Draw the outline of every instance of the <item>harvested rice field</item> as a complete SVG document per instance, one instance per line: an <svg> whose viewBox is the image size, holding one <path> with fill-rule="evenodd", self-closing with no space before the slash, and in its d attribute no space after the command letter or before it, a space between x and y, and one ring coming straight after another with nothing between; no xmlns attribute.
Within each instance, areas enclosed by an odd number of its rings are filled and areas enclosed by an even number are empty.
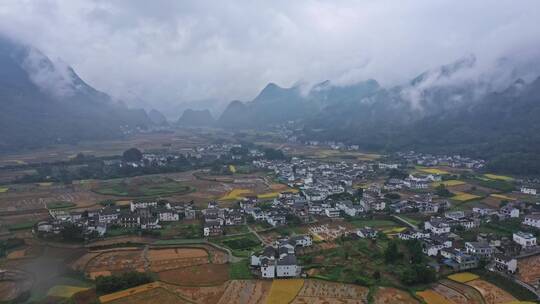
<svg viewBox="0 0 540 304"><path fill-rule="evenodd" d="M345 303L354 304L367 303L368 288L361 286L349 284L336 283L332 282L317 280L305 280L304 284L298 293L298 295L291 303L300 304L316 303L320 304L327 303L331 304L336 303Z"/></svg>
<svg viewBox="0 0 540 304"><path fill-rule="evenodd" d="M454 304L454 302L452 302L447 299L440 294L433 290L429 289L428 290L417 292L417 296L421 297L427 304Z"/></svg>
<svg viewBox="0 0 540 304"><path fill-rule="evenodd" d="M475 274L467 272L461 272L463 273L459 273L453 274L448 276L449 279L462 283L465 283L479 278L479 276Z"/></svg>
<svg viewBox="0 0 540 304"><path fill-rule="evenodd" d="M514 301L518 300L507 292L494 285L481 279L477 279L472 281L467 282L467 285L471 286L477 290L481 293L484 299L486 304L503 304Z"/></svg>
<svg viewBox="0 0 540 304"><path fill-rule="evenodd" d="M188 286L205 286L222 284L229 279L229 265L225 264L205 264L203 265L186 267L158 272L158 277L162 281L170 284Z"/></svg>
<svg viewBox="0 0 540 304"><path fill-rule="evenodd" d="M234 280L226 283L226 289L218 304L237 304L250 303L261 304L265 303L270 291L272 285L272 281L254 280Z"/></svg>
<svg viewBox="0 0 540 304"><path fill-rule="evenodd" d="M266 304L276 304L289 303L294 300L297 295L303 286L305 280L299 279L288 279L284 280L273 280L272 284L268 298Z"/></svg>
<svg viewBox="0 0 540 304"><path fill-rule="evenodd" d="M419 304L419 301L414 298L408 293L405 291L389 287L379 287L374 297L374 304L392 304L396 303L411 304Z"/></svg>
<svg viewBox="0 0 540 304"><path fill-rule="evenodd" d="M534 284L540 280L540 255L533 256L518 260L518 269L525 269L528 271L519 271L518 275L519 279L529 284Z"/></svg>

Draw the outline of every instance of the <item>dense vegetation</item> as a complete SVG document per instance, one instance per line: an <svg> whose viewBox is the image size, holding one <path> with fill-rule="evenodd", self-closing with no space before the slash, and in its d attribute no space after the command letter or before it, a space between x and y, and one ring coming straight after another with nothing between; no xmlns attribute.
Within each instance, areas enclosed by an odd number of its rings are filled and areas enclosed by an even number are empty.
<svg viewBox="0 0 540 304"><path fill-rule="evenodd" d="M97 293L102 294L106 294L110 293L153 282L154 280L150 275L146 273L132 272L129 272L118 275L104 276L100 276L96 278L96 289Z"/></svg>

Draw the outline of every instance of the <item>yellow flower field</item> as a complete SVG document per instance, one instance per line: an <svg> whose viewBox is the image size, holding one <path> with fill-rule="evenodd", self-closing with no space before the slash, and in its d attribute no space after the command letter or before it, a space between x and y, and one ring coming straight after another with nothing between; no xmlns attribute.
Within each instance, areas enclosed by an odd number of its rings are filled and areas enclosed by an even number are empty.
<svg viewBox="0 0 540 304"><path fill-rule="evenodd" d="M511 181L513 180L513 178L508 176L499 175L491 174L484 174L484 176L490 179L496 180Z"/></svg>
<svg viewBox="0 0 540 304"><path fill-rule="evenodd" d="M257 195L257 198L260 199L272 199L278 197L280 193L278 192L269 192L271 193L266 193Z"/></svg>
<svg viewBox="0 0 540 304"><path fill-rule="evenodd" d="M450 186L454 186L461 185L465 184L465 182L457 180L445 180L447 181L435 182L431 185L434 187L436 187L442 184L447 187Z"/></svg>
<svg viewBox="0 0 540 304"><path fill-rule="evenodd" d="M384 234L396 234L404 231L408 228L404 227L394 227L396 228L392 228L384 230L383 231Z"/></svg>
<svg viewBox="0 0 540 304"><path fill-rule="evenodd" d="M0 193L4 193L8 191L10 189L6 187L0 187Z"/></svg>
<svg viewBox="0 0 540 304"><path fill-rule="evenodd" d="M49 296L67 298L71 298L75 293L89 289L90 288L65 285L57 285L51 288L50 288L47 294Z"/></svg>
<svg viewBox="0 0 540 304"><path fill-rule="evenodd" d="M430 174L439 174L437 175L449 174L449 172L444 170L435 168L417 167L417 169L418 171Z"/></svg>
<svg viewBox="0 0 540 304"><path fill-rule="evenodd" d="M480 198L480 196L475 195L463 192L454 192L455 196L451 197L451 199L463 202L472 200Z"/></svg>
<svg viewBox="0 0 540 304"><path fill-rule="evenodd" d="M268 296L266 304L276 304L289 303L295 298L302 287L304 283L304 279L289 279L285 280L274 280L271 287L269 296Z"/></svg>
<svg viewBox="0 0 540 304"><path fill-rule="evenodd" d="M463 272L461 273L453 274L448 276L449 279L462 283L465 283L479 278L480 277L472 273L467 272Z"/></svg>
<svg viewBox="0 0 540 304"><path fill-rule="evenodd" d="M453 303L434 291L432 290L424 290L426 291L417 292L416 294L421 297L422 297L424 301L428 304L453 304Z"/></svg>
<svg viewBox="0 0 540 304"><path fill-rule="evenodd" d="M234 174L235 173L237 172L236 167L233 165L229 165L229 167L228 167L230 172Z"/></svg>
<svg viewBox="0 0 540 304"><path fill-rule="evenodd" d="M228 193L224 196L219 199L222 200L236 200L241 199L246 195L252 194L252 191L247 189L234 189Z"/></svg>
<svg viewBox="0 0 540 304"><path fill-rule="evenodd" d="M505 200L516 200L516 198L511 197L499 194L492 194L489 196Z"/></svg>

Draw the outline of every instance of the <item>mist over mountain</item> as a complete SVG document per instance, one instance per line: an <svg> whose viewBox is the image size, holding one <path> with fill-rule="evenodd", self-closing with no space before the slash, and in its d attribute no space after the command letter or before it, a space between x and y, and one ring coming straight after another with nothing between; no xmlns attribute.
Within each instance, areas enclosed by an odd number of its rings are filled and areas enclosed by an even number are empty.
<svg viewBox="0 0 540 304"><path fill-rule="evenodd" d="M124 135L136 128L145 128L152 124L144 110L129 109L120 103L115 102L106 94L95 89L83 81L72 68L60 62L54 62L35 48L20 44L0 35L0 108L0 151L33 148L54 143L75 143L82 140L116 138Z"/></svg>
<svg viewBox="0 0 540 304"><path fill-rule="evenodd" d="M153 124L160 126L164 126L168 125L168 122L165 116L159 111L155 109L153 109L148 112L148 117Z"/></svg>
<svg viewBox="0 0 540 304"><path fill-rule="evenodd" d="M228 128L265 128L290 121L294 121L303 127L301 138L339 141L359 145L366 149L389 151L412 149L441 153L453 152L492 159L498 168L505 167L504 171L540 172L540 158L537 167L530 161L540 149L540 77L528 83L519 78L509 83L504 83L494 75L470 75L476 63L476 56L470 55L451 63L422 73L407 83L386 89L372 79L351 85L339 86L327 81L315 85L305 92L300 86L282 88L274 84L268 84L254 100L245 103L232 101L218 121L220 126ZM511 162L503 163L509 159L522 159L521 163Z"/></svg>
<svg viewBox="0 0 540 304"><path fill-rule="evenodd" d="M207 127L215 125L215 120L212 116L209 110L198 110L186 109L178 120L176 124L180 126L193 127Z"/></svg>

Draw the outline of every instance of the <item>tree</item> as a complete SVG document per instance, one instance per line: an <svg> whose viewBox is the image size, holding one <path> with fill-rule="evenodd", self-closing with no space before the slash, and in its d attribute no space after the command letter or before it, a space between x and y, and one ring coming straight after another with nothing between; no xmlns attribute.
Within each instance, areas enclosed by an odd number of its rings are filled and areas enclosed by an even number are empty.
<svg viewBox="0 0 540 304"><path fill-rule="evenodd" d="M374 272L373 276L374 280L379 281L381 277L381 275L380 270L379 272L378 270Z"/></svg>
<svg viewBox="0 0 540 304"><path fill-rule="evenodd" d="M399 260L403 256L399 253L398 249L398 245L396 241L390 241L389 244L384 253L385 261L387 263L394 263Z"/></svg>
<svg viewBox="0 0 540 304"><path fill-rule="evenodd" d="M136 148L131 148L125 151L124 150L122 157L124 161L129 162L137 162L141 161L142 157L142 152Z"/></svg>
<svg viewBox="0 0 540 304"><path fill-rule="evenodd" d="M438 196L443 197L450 197L454 196L454 194L448 190L444 184L442 183L436 187L436 191L435 192Z"/></svg>
<svg viewBox="0 0 540 304"><path fill-rule="evenodd" d="M284 153L280 150L271 148L265 148L264 151L265 158L269 160L281 160L286 158Z"/></svg>

